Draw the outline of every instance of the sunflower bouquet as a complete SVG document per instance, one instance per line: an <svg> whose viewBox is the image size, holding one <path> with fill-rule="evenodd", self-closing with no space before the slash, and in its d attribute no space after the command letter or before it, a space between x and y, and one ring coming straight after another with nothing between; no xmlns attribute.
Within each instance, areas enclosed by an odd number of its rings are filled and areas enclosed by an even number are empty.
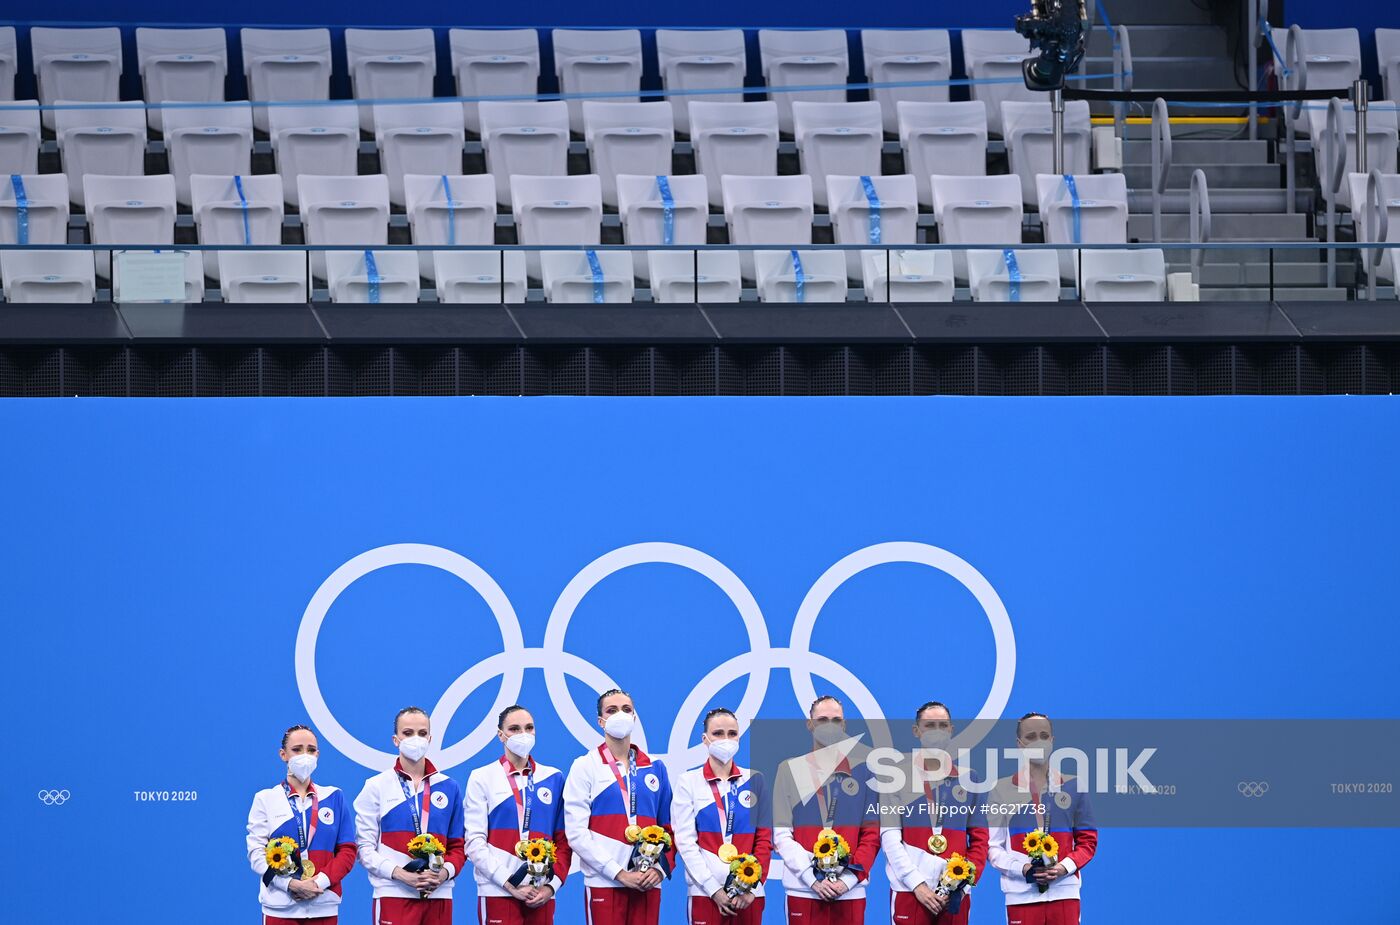
<svg viewBox="0 0 1400 925"><path fill-rule="evenodd" d="M425 870L435 872L443 868L445 849L443 843L434 835L430 833L415 835L407 844L407 852L414 860L403 867L410 872L420 872ZM419 890L421 898L426 898L432 891Z"/></svg>
<svg viewBox="0 0 1400 925"><path fill-rule="evenodd" d="M295 874L302 866L299 849L296 841L290 837L283 836L270 839L265 849L265 857L268 867L268 871L275 875L289 876Z"/></svg>
<svg viewBox="0 0 1400 925"><path fill-rule="evenodd" d="M724 887L725 893L731 898L749 893L761 882L763 875L763 868L757 858L750 854L742 854L735 857L729 864L729 872Z"/></svg>
<svg viewBox="0 0 1400 925"><path fill-rule="evenodd" d="M525 863L517 874L519 881L512 877L513 883L527 883L532 887L539 887L547 883L554 875L553 866L556 856L556 847L551 839L544 838L534 838L518 842L516 846L516 855Z"/></svg>
<svg viewBox="0 0 1400 925"><path fill-rule="evenodd" d="M839 879L842 873L851 866L850 861L851 850L847 841L839 834L833 831L827 830L817 838L812 850L813 867L818 877L833 881Z"/></svg>
<svg viewBox="0 0 1400 925"><path fill-rule="evenodd" d="M976 869L974 864L956 851L949 859L934 891L946 900L946 911L954 915L958 913L965 892L975 883Z"/></svg>
<svg viewBox="0 0 1400 925"><path fill-rule="evenodd" d="M666 866L665 851L672 846L672 837L660 825L649 825L645 827L630 826L625 834L628 842L634 844L630 866L632 870L644 872L654 867L658 867L669 876Z"/></svg>
<svg viewBox="0 0 1400 925"><path fill-rule="evenodd" d="M1034 868L1048 867L1057 863L1059 847L1056 839L1051 835L1037 829L1026 834L1022 844L1023 850L1029 858L1034 872ZM1044 883L1037 883L1040 894L1048 891L1049 885Z"/></svg>

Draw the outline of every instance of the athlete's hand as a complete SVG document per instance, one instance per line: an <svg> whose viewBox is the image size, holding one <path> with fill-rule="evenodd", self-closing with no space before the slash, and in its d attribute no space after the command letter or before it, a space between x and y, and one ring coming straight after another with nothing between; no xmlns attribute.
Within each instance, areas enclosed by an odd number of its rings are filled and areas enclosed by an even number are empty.
<svg viewBox="0 0 1400 925"><path fill-rule="evenodd" d="M396 867L393 873L393 877L408 886L420 891L427 889L430 890L435 888L437 884L433 876L425 871L416 873L407 871L402 867Z"/></svg>
<svg viewBox="0 0 1400 925"><path fill-rule="evenodd" d="M734 905L733 898L728 895L724 889L720 889L711 895L711 899L715 904L722 917L729 917L735 915L737 911Z"/></svg>
<svg viewBox="0 0 1400 925"><path fill-rule="evenodd" d="M533 897L536 890L532 887L527 887L519 886L507 883L504 888L516 899L527 904Z"/></svg>
<svg viewBox="0 0 1400 925"><path fill-rule="evenodd" d="M550 885L542 885L534 889L532 898L525 901L528 908L537 908L544 905L554 898L554 888Z"/></svg>
<svg viewBox="0 0 1400 925"><path fill-rule="evenodd" d="M933 915L941 913L945 905L945 899L925 883L921 883L913 891L916 900Z"/></svg>
<svg viewBox="0 0 1400 925"><path fill-rule="evenodd" d="M742 893L733 899L733 904L736 909L741 911L749 907L753 902L755 898L752 892L747 893Z"/></svg>
<svg viewBox="0 0 1400 925"><path fill-rule="evenodd" d="M1048 868L1042 868L1042 871L1037 873L1037 880L1047 884L1067 875L1067 870L1062 863L1058 863Z"/></svg>
<svg viewBox="0 0 1400 925"><path fill-rule="evenodd" d="M651 889L660 884L663 878L661 871L657 867L653 867L642 873L642 889Z"/></svg>
<svg viewBox="0 0 1400 925"><path fill-rule="evenodd" d="M819 899L826 901L833 901L846 891L845 885L840 880L828 880L824 878L818 878L813 888Z"/></svg>
<svg viewBox="0 0 1400 925"><path fill-rule="evenodd" d="M311 900L323 892L321 886L313 879L300 879L289 882L289 891L296 900Z"/></svg>
<svg viewBox="0 0 1400 925"><path fill-rule="evenodd" d="M644 872L625 870L618 873L615 879L625 887L640 891L647 889L643 884L645 878L649 872Z"/></svg>

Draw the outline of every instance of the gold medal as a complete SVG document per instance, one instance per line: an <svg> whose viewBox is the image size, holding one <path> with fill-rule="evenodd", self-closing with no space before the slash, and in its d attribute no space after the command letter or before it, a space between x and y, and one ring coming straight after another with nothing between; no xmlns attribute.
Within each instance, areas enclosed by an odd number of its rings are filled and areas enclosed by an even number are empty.
<svg viewBox="0 0 1400 925"><path fill-rule="evenodd" d="M824 827L819 833L819 838L836 838L837 834L835 830L829 827Z"/></svg>
<svg viewBox="0 0 1400 925"><path fill-rule="evenodd" d="M303 857L302 862L302 875L303 879L311 879L316 876L317 870L313 862L308 857Z"/></svg>
<svg viewBox="0 0 1400 925"><path fill-rule="evenodd" d="M626 827L624 834L626 839L630 843L634 843L638 841L641 836L642 829L639 825L633 824Z"/></svg>
<svg viewBox="0 0 1400 925"><path fill-rule="evenodd" d="M528 845L527 841L522 839L517 842L515 846L515 852L516 856L523 859Z"/></svg>
<svg viewBox="0 0 1400 925"><path fill-rule="evenodd" d="M726 842L719 847L716 853L720 860L727 864L733 861L738 855L738 850L734 844Z"/></svg>
<svg viewBox="0 0 1400 925"><path fill-rule="evenodd" d="M940 854L948 848L948 841L946 837L941 834L933 834L928 841L929 850L935 854Z"/></svg>

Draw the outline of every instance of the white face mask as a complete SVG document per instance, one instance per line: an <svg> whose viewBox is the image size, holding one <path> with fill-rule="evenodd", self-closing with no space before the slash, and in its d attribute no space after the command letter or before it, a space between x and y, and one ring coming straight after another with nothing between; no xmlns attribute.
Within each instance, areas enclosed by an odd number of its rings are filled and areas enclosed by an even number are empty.
<svg viewBox="0 0 1400 925"><path fill-rule="evenodd" d="M529 733L518 733L509 736L505 742L505 748L513 754L521 758L527 758L535 745L536 737Z"/></svg>
<svg viewBox="0 0 1400 925"><path fill-rule="evenodd" d="M635 723L635 714L619 710L608 717L603 725L606 734L616 739L625 739L632 733Z"/></svg>
<svg viewBox="0 0 1400 925"><path fill-rule="evenodd" d="M920 736L921 747L928 749L940 749L951 754L951 734L948 730L936 728L924 729Z"/></svg>
<svg viewBox="0 0 1400 925"><path fill-rule="evenodd" d="M842 741L847 737L841 724L834 722L816 723L813 733L815 739L822 746L827 747Z"/></svg>
<svg viewBox="0 0 1400 925"><path fill-rule="evenodd" d="M426 755L429 745L427 738L419 736L409 736L400 740L399 751L402 756L411 762L416 762L420 760Z"/></svg>
<svg viewBox="0 0 1400 925"><path fill-rule="evenodd" d="M317 765L317 756L310 754L295 754L288 762L289 771L292 776L304 783L309 781Z"/></svg>
<svg viewBox="0 0 1400 925"><path fill-rule="evenodd" d="M1047 763L1050 756L1054 749L1053 739L1051 740L1043 740L1024 746L1023 750L1027 752L1027 757L1030 763L1037 764L1043 764Z"/></svg>
<svg viewBox="0 0 1400 925"><path fill-rule="evenodd" d="M718 739L708 743L707 748L710 755L721 764L727 764L734 758L739 748L739 739Z"/></svg>

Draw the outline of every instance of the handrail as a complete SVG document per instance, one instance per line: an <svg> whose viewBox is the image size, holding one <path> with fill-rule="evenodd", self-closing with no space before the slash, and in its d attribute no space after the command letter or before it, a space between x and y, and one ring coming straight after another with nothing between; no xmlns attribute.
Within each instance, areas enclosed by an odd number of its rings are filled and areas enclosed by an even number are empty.
<svg viewBox="0 0 1400 925"><path fill-rule="evenodd" d="M1280 110L1285 131L1286 147L1286 160L1285 179L1287 201L1286 208L1288 214L1296 213L1296 166L1297 158L1296 121L1301 115L1302 100L1298 100L1291 109L1285 107ZM1285 44L1284 67L1289 74L1289 82L1297 85L1286 88L1299 91L1306 89L1307 76L1306 69L1306 57L1302 48L1303 42L1301 27L1295 24L1289 28Z"/></svg>
<svg viewBox="0 0 1400 925"><path fill-rule="evenodd" d="M1360 208L1365 208L1368 219L1367 225L1374 242L1384 243L1388 241L1388 204L1383 200L1382 175L1379 168L1374 168L1368 173L1365 195L1365 201ZM1378 248L1369 256L1368 281L1368 296L1371 301L1375 301L1377 294L1378 272L1387 252L1384 248Z"/></svg>
<svg viewBox="0 0 1400 925"><path fill-rule="evenodd" d="M1345 178L1346 156L1345 131L1343 125L1344 113L1341 98L1333 98L1328 104L1326 124L1321 144L1329 160L1327 177L1321 179L1325 195L1327 235L1328 243L1336 243L1337 199ZM1327 256L1327 278L1329 286L1336 286L1336 270L1335 251L1329 250Z"/></svg>
<svg viewBox="0 0 1400 925"><path fill-rule="evenodd" d="M1162 239L1162 198L1166 191L1169 173L1172 165L1172 138L1168 108L1165 99L1159 97L1154 101L1151 128L1152 164L1153 224L1154 240L1160 243Z"/></svg>
<svg viewBox="0 0 1400 925"><path fill-rule="evenodd" d="M1302 27L1296 23L1289 28L1285 45L1285 65L1292 73L1295 85L1288 88L1299 92L1307 90L1307 61ZM1301 113L1302 100L1295 103L1291 117L1296 119Z"/></svg>
<svg viewBox="0 0 1400 925"><path fill-rule="evenodd" d="M1115 40L1113 47L1113 59L1114 89L1131 92L1133 88L1132 57L1128 28L1121 24L1114 27ZM1121 138L1125 136L1126 122L1126 103L1115 102L1113 106L1115 129L1115 134Z"/></svg>
<svg viewBox="0 0 1400 925"><path fill-rule="evenodd" d="M1193 244L1209 244L1212 231L1212 219L1207 178L1203 170L1198 168L1192 173L1189 197L1189 214L1190 236ZM1203 251L1198 248L1191 251L1191 270L1193 283L1199 284L1201 268L1203 260Z"/></svg>

